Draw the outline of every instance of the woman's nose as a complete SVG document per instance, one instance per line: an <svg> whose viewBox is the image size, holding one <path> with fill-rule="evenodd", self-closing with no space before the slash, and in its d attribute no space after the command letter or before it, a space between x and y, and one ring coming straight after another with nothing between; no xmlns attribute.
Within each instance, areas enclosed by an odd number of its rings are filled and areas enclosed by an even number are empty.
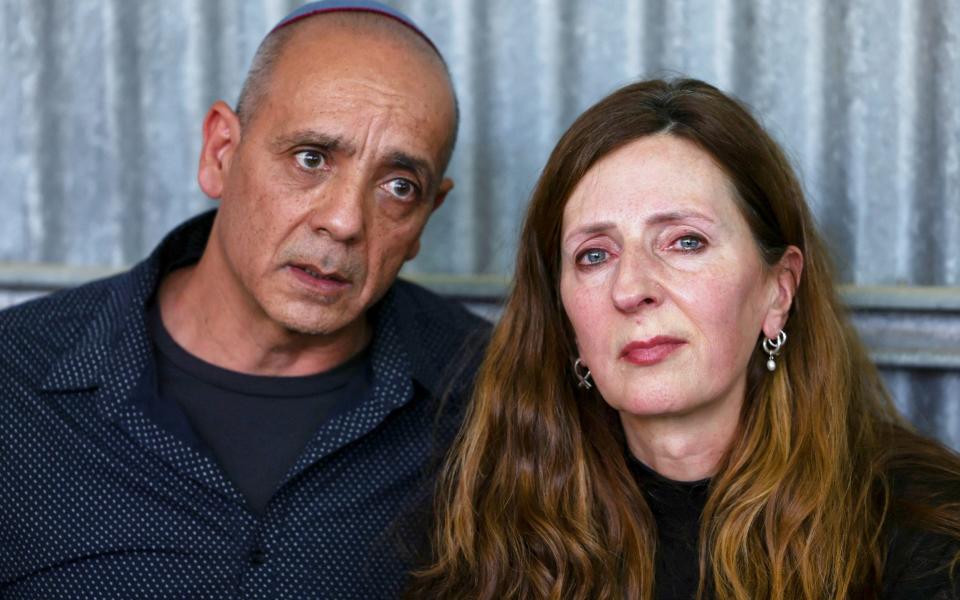
<svg viewBox="0 0 960 600"><path fill-rule="evenodd" d="M658 274L652 260L638 252L625 252L621 257L618 264L612 291L612 300L617 309L623 312L630 313L634 312L645 306L655 306L661 304L663 293L663 289L658 280Z"/></svg>

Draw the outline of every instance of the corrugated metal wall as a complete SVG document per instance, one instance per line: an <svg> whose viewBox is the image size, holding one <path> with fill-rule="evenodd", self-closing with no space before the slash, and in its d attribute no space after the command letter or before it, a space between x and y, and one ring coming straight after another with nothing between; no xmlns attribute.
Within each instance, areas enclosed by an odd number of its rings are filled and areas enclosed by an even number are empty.
<svg viewBox="0 0 960 600"><path fill-rule="evenodd" d="M870 337L902 407L925 428L960 446L960 290L938 289L950 299L931 308L922 301L876 306L867 286L960 286L960 3L955 0L508 0L396 0L392 4L414 16L448 58L460 96L463 119L459 146L450 169L458 187L427 228L423 252L407 273L470 276L461 286L468 291L509 275L522 211L539 170L558 136L579 112L616 87L642 76L683 74L711 81L749 103L792 157L808 190L810 201L835 252L843 283L852 284L859 324ZM294 0L0 0L0 263L18 263L0 267L0 301L9 302L51 285L36 264L115 267L138 261L176 222L211 205L196 188L195 171L203 113L215 98L235 99L255 46L271 25L298 2ZM913 331L916 348L883 352L905 332ZM935 359L923 358L933 339Z"/></svg>

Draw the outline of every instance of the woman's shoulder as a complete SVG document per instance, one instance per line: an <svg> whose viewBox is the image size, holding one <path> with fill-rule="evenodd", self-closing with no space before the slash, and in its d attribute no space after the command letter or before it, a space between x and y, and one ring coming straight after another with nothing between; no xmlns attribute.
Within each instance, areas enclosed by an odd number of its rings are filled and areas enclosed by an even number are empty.
<svg viewBox="0 0 960 600"><path fill-rule="evenodd" d="M921 598L935 600L960 599L960 571L956 569L960 551L960 458L951 450L932 440L908 434L906 440L900 440L900 452L890 461L888 470L889 498L885 531L888 546L884 570L882 599L893 600Z"/></svg>
<svg viewBox="0 0 960 600"><path fill-rule="evenodd" d="M952 600L960 599L960 578L955 567L955 561L960 549L960 541L956 537L933 531L922 529L906 524L894 524L888 531L888 549L884 569L882 598L886 600L905 600L909 599Z"/></svg>

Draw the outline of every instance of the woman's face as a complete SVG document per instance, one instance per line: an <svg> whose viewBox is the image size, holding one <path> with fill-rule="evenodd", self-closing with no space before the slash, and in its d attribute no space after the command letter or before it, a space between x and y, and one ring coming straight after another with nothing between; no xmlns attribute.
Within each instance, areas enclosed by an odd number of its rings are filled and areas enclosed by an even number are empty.
<svg viewBox="0 0 960 600"><path fill-rule="evenodd" d="M626 417L678 416L713 408L739 409L744 397L747 365L762 330L774 336L785 321L790 298L784 304L783 278L763 264L749 227L735 204L733 185L708 154L692 143L665 133L636 140L598 161L577 185L563 210L561 292L563 305L575 332L579 353L606 402Z"/></svg>

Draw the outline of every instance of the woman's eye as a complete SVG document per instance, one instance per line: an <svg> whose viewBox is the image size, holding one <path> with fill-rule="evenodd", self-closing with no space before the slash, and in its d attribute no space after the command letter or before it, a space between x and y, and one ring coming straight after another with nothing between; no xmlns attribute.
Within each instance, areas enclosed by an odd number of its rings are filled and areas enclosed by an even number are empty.
<svg viewBox="0 0 960 600"><path fill-rule="evenodd" d="M600 264L606 261L608 257L608 253L604 250L598 249L590 249L581 254L578 259L578 263L589 266Z"/></svg>
<svg viewBox="0 0 960 600"><path fill-rule="evenodd" d="M702 239L696 236L683 236L676 241L675 244L680 250L687 252L691 252L699 250L703 247L704 243Z"/></svg>
<svg viewBox="0 0 960 600"><path fill-rule="evenodd" d="M396 178L387 182L384 186L387 191L398 199L407 201L413 199L417 194L418 189L416 184L405 178Z"/></svg>
<svg viewBox="0 0 960 600"><path fill-rule="evenodd" d="M317 170L321 168L325 165L325 160L323 154L315 150L304 150L298 152L294 155L295 159L300 167L306 170L311 171Z"/></svg>

